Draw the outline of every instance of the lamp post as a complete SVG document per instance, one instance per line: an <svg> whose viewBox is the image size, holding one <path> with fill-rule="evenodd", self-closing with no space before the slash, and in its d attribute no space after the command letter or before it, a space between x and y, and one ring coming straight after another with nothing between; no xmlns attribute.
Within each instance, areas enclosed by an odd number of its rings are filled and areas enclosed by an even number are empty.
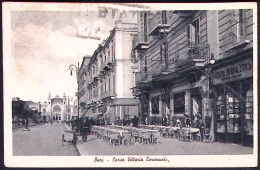
<svg viewBox="0 0 260 170"><path fill-rule="evenodd" d="M71 72L70 75L71 73L71 77L73 75L73 71L77 72L76 73L77 83L77 105L78 117L77 115L79 121L79 61L77 66L73 64L70 65L69 68Z"/></svg>

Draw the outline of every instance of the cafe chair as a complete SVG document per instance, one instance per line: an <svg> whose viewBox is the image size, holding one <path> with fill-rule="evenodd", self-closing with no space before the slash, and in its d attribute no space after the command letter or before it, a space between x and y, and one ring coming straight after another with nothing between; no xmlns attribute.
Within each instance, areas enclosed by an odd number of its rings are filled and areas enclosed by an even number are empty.
<svg viewBox="0 0 260 170"><path fill-rule="evenodd" d="M137 141L139 142L139 137L138 132L134 131L133 130L132 135L134 139L134 142L138 142Z"/></svg>
<svg viewBox="0 0 260 170"><path fill-rule="evenodd" d="M125 144L127 143L129 146L132 142L132 138L133 140L132 135L132 133L130 132L123 132L123 138L122 143Z"/></svg>
<svg viewBox="0 0 260 170"><path fill-rule="evenodd" d="M170 138L174 138L174 132L171 128L167 128L168 136Z"/></svg>
<svg viewBox="0 0 260 170"><path fill-rule="evenodd" d="M183 133L184 139L185 142L189 142L187 141L192 142L193 140L193 136L191 132L189 131L191 130L186 130L182 129Z"/></svg>
<svg viewBox="0 0 260 170"><path fill-rule="evenodd" d="M165 138L169 137L169 134L167 129L166 128L162 128L161 132L162 136L163 137L167 137Z"/></svg>
<svg viewBox="0 0 260 170"><path fill-rule="evenodd" d="M145 141L147 145L148 143L149 145L150 141L151 136L149 132L142 132L142 140L141 138L143 144Z"/></svg>
<svg viewBox="0 0 260 170"><path fill-rule="evenodd" d="M196 132L195 137L197 141L201 141L201 134L200 133L197 133Z"/></svg>
<svg viewBox="0 0 260 170"><path fill-rule="evenodd" d="M157 143L155 144L161 143L161 133L159 132L153 132L152 137L152 144Z"/></svg>
<svg viewBox="0 0 260 170"><path fill-rule="evenodd" d="M179 138L179 134L178 130L172 130L173 136L174 139L178 139Z"/></svg>
<svg viewBox="0 0 260 170"><path fill-rule="evenodd" d="M210 129L209 128L205 128L203 131L203 140L205 143L209 143L210 141Z"/></svg>
<svg viewBox="0 0 260 170"><path fill-rule="evenodd" d="M180 141L185 141L184 133L183 129L178 129L178 137Z"/></svg>
<svg viewBox="0 0 260 170"><path fill-rule="evenodd" d="M117 144L120 145L120 141L119 136L117 133L110 133L110 143L116 146Z"/></svg>

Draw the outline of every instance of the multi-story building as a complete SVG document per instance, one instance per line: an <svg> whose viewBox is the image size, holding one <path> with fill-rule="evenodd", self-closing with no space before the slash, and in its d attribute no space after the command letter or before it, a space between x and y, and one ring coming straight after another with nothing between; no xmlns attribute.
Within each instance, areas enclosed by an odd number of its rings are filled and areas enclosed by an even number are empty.
<svg viewBox="0 0 260 170"><path fill-rule="evenodd" d="M253 119L254 121L253 112L253 9L239 9L237 10L223 10L215 11L217 18L217 28L218 45L216 49L218 51L216 63L212 67L213 80L212 81L212 89L214 93L214 118L216 140L218 141L240 143L247 145L253 145Z"/></svg>
<svg viewBox="0 0 260 170"><path fill-rule="evenodd" d="M109 37L101 43L95 51L90 60L88 65L87 74L85 82L86 87L85 96L87 96L87 100L85 97L86 105L88 110L85 114L85 116L92 117L103 116L106 121L106 123L110 124L115 122L116 117L122 119L126 116L130 118L138 114L138 99L134 98L132 92L131 88L134 87L134 75L132 74L133 70L132 67L134 64L131 59L132 41L132 35L137 33L137 24L131 23L124 23L121 21L117 21L114 29L110 33Z"/></svg>
<svg viewBox="0 0 260 170"><path fill-rule="evenodd" d="M87 67L91 59L91 57L89 56L84 56L81 64L79 68L78 78L79 84L78 83L79 93L79 103L80 107L79 107L80 112L79 116L81 117L85 115L88 110L87 105L88 97L88 93L87 84L89 79L87 77L87 73L88 67ZM77 110L76 112L78 112Z"/></svg>
<svg viewBox="0 0 260 170"><path fill-rule="evenodd" d="M138 96L140 100L140 107L141 119L143 123L154 124L164 124L163 120L169 120L171 125L175 125L177 118L184 124L186 119L189 118L193 127L197 119L202 119L206 127L211 129L211 139L219 141L229 141L239 143L243 142L248 137L242 137L247 135L244 130L251 125L250 119L244 120L245 117L252 117L252 112L252 108L246 106L252 105L252 102L248 104L252 99L252 10L191 11L185 10L176 10L172 11L139 11L138 26L139 32L133 40L133 53L139 64L139 70L135 75L136 85L133 89L134 95ZM232 110L227 109L229 105L236 106L236 112L228 112ZM228 100L233 101L233 103L227 104ZM223 115L219 116L219 109ZM233 64L233 66L228 66L228 63ZM216 60L215 64L210 62Z"/></svg>

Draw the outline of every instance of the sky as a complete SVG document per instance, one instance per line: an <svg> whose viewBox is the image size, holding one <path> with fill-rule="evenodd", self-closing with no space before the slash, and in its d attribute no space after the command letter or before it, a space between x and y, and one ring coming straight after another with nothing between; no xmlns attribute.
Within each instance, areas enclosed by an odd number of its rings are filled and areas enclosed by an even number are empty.
<svg viewBox="0 0 260 170"><path fill-rule="evenodd" d="M39 101L43 102L47 100L49 92L53 98L58 94L61 98L64 93L68 96L74 96L77 88L76 75L70 76L69 65L74 64L81 63L83 56L92 55L100 43L109 36L111 30L114 28L116 20L120 19L126 22L136 22L136 16L128 11L125 13L117 11L113 14L111 10L105 13L100 13L100 11L43 11L13 10L11 13L11 34L12 66L12 97L18 97L22 100L31 100L37 102ZM101 39L97 40L81 38L76 36L77 33L84 35L90 35L96 37L100 37Z"/></svg>

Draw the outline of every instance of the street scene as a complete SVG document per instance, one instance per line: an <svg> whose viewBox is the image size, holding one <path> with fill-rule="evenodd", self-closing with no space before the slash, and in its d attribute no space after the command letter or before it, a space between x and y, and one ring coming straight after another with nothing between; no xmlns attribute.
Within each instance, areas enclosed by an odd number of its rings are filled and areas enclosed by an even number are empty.
<svg viewBox="0 0 260 170"><path fill-rule="evenodd" d="M12 148L14 156L76 156L115 155L252 155L255 144L254 131L257 115L254 103L255 91L253 70L257 62L253 62L253 25L253 9L248 8L244 9L240 8L215 10L187 10L151 9L147 6L139 4L135 6L127 5L120 9L117 5L104 6L100 4L96 10L90 9L72 11L11 11L12 46L13 74L8 80L12 83L11 93L12 97Z"/></svg>

